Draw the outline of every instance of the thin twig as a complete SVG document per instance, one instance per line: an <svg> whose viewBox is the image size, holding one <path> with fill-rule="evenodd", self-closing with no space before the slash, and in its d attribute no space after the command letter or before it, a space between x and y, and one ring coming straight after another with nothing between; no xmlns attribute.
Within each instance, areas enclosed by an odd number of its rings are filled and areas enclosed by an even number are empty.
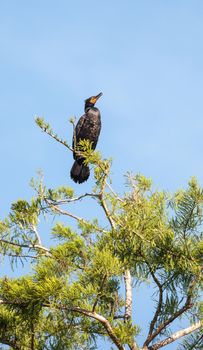
<svg viewBox="0 0 203 350"><path fill-rule="evenodd" d="M45 200L51 201L53 205L61 205L73 202L78 201L86 197L98 198L99 196L99 194L91 193L86 193L77 197L66 199L59 200L55 200L47 198ZM47 209L45 208L44 208L42 209Z"/></svg>
<svg viewBox="0 0 203 350"><path fill-rule="evenodd" d="M9 257L23 258L27 259L25 258L38 259L38 256L27 255L13 254L7 253L9 254L4 254Z"/></svg>
<svg viewBox="0 0 203 350"><path fill-rule="evenodd" d="M72 147L69 146L67 142L61 139L56 135L58 134L53 133L52 130L49 129L45 126L44 125L42 126L38 124L37 124L41 129L44 132L54 139L58 142L62 144L62 145L66 147L71 151L73 152L74 151Z"/></svg>
<svg viewBox="0 0 203 350"><path fill-rule="evenodd" d="M86 223L86 221L82 218L71 213L66 210L60 208L56 205L54 204L49 200L45 199L45 201L49 206L49 208L53 208L52 209L60 214L68 216L74 219L80 223ZM92 226L96 231L104 233L105 231L106 233L106 231L91 223Z"/></svg>
<svg viewBox="0 0 203 350"><path fill-rule="evenodd" d="M37 244L23 244L10 241L4 239L0 239L0 243L3 243L15 246L16 247L18 247L30 249L38 249L44 251L48 254L50 254L50 253L49 249L41 245Z"/></svg>
<svg viewBox="0 0 203 350"><path fill-rule="evenodd" d="M54 204L49 200L45 200L49 206L50 209L50 206L53 210L63 215L64 215L68 216L74 219L79 222L85 221L84 220L84 219L67 211L60 208L56 205Z"/></svg>

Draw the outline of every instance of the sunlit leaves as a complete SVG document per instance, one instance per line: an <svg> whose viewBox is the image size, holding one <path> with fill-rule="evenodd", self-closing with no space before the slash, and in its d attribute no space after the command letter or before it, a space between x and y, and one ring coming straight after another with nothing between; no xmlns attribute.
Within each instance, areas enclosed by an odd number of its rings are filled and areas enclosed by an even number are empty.
<svg viewBox="0 0 203 350"><path fill-rule="evenodd" d="M17 200L19 201L13 203L11 206L10 218L11 222L12 222L22 227L29 227L29 225L34 226L37 224L38 214L39 216L39 211L38 204L33 200L31 204L24 200Z"/></svg>
<svg viewBox="0 0 203 350"><path fill-rule="evenodd" d="M78 236L72 231L72 230L69 226L65 226L63 223L59 223L59 221L52 229L52 235L55 237L60 238L73 239Z"/></svg>
<svg viewBox="0 0 203 350"><path fill-rule="evenodd" d="M201 225L203 217L202 218L203 198L203 191L198 184L195 178L192 178L189 183L188 190L184 191L182 190L176 193L174 199L171 204L174 209L175 213L175 217L173 217L172 223L174 230L178 235L184 239L192 233L196 238L196 229Z"/></svg>
<svg viewBox="0 0 203 350"><path fill-rule="evenodd" d="M117 324L114 329L116 335L120 340L123 344L133 344L133 341L134 337L140 333L140 330L138 326L134 325L134 326L129 322L124 323L120 321L118 321Z"/></svg>
<svg viewBox="0 0 203 350"><path fill-rule="evenodd" d="M111 326L113 334L121 344L127 344L131 347L140 328L125 318L125 296L122 283L124 271L128 269L134 279L132 284L138 286L144 281L152 282L154 289L153 299L155 308L155 315L152 325L156 329L161 328L161 335L170 328L169 320L188 313L193 322L202 317L202 307L199 298L202 281L202 258L203 254L202 233L202 217L203 191L194 178L191 179L187 189L179 191L173 196L165 192L154 190L151 181L142 175L127 174L125 192L120 195L113 190L109 184L111 160L102 158L99 152L93 152L91 142L82 139L73 152L84 158L84 162L94 168L94 186L92 192L77 195L67 184L54 188L45 186L42 173L37 180L32 179L31 185L35 192L35 197L29 201L21 199L13 203L8 217L0 223L0 254L23 259L28 256L34 264L30 275L15 279L3 278L0 282L0 298L4 304L0 309L0 328L4 329L8 341L14 340L21 350L29 349L34 326L34 345L37 350L46 349L89 349L94 348L97 335L109 336L104 324L95 318L96 313L106 318ZM72 212L72 202L87 201L84 205L89 205L87 200L93 200L103 212L103 218L87 219ZM43 246L47 232L43 225L42 236L38 231L39 222L42 218L51 219L51 229L52 247L47 248ZM72 152L72 148L56 134L42 118L37 118L36 123L45 132ZM138 315L135 324L140 324ZM60 216L60 222L56 222L56 217ZM76 222L73 228L71 219ZM162 326L168 322L168 328ZM74 125L73 118L70 122Z"/></svg>
<svg viewBox="0 0 203 350"><path fill-rule="evenodd" d="M95 250L93 259L92 260L91 274L94 274L96 278L96 276L103 276L107 275L108 276L115 275L119 275L121 272L121 265L118 258L112 255L111 251L110 251L106 249L101 251L99 250Z"/></svg>

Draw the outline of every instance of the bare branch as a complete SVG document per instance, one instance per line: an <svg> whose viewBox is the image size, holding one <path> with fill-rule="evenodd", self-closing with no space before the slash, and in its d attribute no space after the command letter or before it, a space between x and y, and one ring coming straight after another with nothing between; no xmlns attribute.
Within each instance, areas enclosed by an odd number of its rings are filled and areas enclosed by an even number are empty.
<svg viewBox="0 0 203 350"><path fill-rule="evenodd" d="M47 255L51 255L51 254L48 248L45 247L41 245L37 244L23 244L10 241L4 239L0 239L0 243L3 243L17 247L30 249L30 250L34 249L35 250L41 250L47 253Z"/></svg>
<svg viewBox="0 0 203 350"><path fill-rule="evenodd" d="M124 319L125 317L125 315L115 315L113 318L114 320L119 319Z"/></svg>
<svg viewBox="0 0 203 350"><path fill-rule="evenodd" d="M129 269L126 269L124 273L125 291L125 314L124 316L125 320L131 319L132 317L132 281L131 274Z"/></svg>
<svg viewBox="0 0 203 350"><path fill-rule="evenodd" d="M184 336L189 334L196 330L200 329L202 327L202 323L200 322L198 322L194 324L193 325L188 327L173 334L169 337L153 345L148 348L150 350L156 350L169 344Z"/></svg>
<svg viewBox="0 0 203 350"><path fill-rule="evenodd" d="M106 217L108 220L113 230L114 228L115 230L116 225L115 227L115 223L112 218L109 210L105 200L104 200L103 196L101 196L100 203L106 215Z"/></svg>
<svg viewBox="0 0 203 350"><path fill-rule="evenodd" d="M35 234L39 245L42 246L42 243L41 238L37 230L36 226L32 225L31 228L31 229Z"/></svg>
<svg viewBox="0 0 203 350"><path fill-rule="evenodd" d="M126 269L124 273L125 292L125 307L124 322L132 319L132 279L131 274L129 269ZM130 339L128 344L131 350L138 350L138 347L134 339Z"/></svg>
<svg viewBox="0 0 203 350"><path fill-rule="evenodd" d="M65 199L59 200L55 200L57 201L50 199L46 198L46 200L50 202L54 205L61 205L77 201L79 201L84 198L87 197L98 198L99 196L99 194L93 193L86 193L77 197Z"/></svg>
<svg viewBox="0 0 203 350"><path fill-rule="evenodd" d="M51 208L56 212L59 212L57 213L68 216L74 219L80 223L85 223L86 221L82 218L75 215L67 211L60 208L55 204L51 203L53 202L47 199L45 199L46 202L49 206ZM92 226L96 231L104 233L105 231L106 233L106 231L93 224L92 225Z"/></svg>
<svg viewBox="0 0 203 350"><path fill-rule="evenodd" d="M26 254L28 255L20 254L12 254L9 253L5 255L9 257L22 258L26 258L24 259L28 258L33 259L38 259L38 256L30 255Z"/></svg>
<svg viewBox="0 0 203 350"><path fill-rule="evenodd" d="M57 213L68 216L78 221L79 222L84 221L83 218L77 216L67 211L60 208L56 205L54 204L49 200L45 199L45 200L51 209L52 208L55 212L59 212Z"/></svg>
<svg viewBox="0 0 203 350"><path fill-rule="evenodd" d="M17 301L12 301L8 300L0 299L0 306L1 304L6 305L21 305L26 304L20 301L16 302Z"/></svg>

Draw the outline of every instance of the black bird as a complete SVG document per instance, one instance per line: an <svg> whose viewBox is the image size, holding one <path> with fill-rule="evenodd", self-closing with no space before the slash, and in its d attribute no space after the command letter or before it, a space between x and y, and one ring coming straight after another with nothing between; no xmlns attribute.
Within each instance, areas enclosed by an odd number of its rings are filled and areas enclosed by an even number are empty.
<svg viewBox="0 0 203 350"><path fill-rule="evenodd" d="M101 128L101 118L99 109L94 106L96 102L102 95L102 92L97 95L89 98L85 100L85 115L81 116L76 126L74 131L72 145L73 149L77 149L77 145L80 140L88 140L91 142L91 146L93 150L95 149L97 144ZM71 169L70 174L71 178L77 183L82 183L89 178L90 172L89 166L84 164L85 158L80 156L73 152L73 157L75 161Z"/></svg>

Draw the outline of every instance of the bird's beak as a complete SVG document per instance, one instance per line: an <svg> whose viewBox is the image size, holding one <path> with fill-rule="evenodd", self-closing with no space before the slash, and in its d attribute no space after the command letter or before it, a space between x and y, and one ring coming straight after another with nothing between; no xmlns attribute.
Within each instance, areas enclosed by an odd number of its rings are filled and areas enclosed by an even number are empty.
<svg viewBox="0 0 203 350"><path fill-rule="evenodd" d="M90 101L91 103L95 104L98 99L104 94L102 92L97 95L92 97Z"/></svg>
<svg viewBox="0 0 203 350"><path fill-rule="evenodd" d="M103 94L101 91L96 97L95 95L96 101L103 95Z"/></svg>

